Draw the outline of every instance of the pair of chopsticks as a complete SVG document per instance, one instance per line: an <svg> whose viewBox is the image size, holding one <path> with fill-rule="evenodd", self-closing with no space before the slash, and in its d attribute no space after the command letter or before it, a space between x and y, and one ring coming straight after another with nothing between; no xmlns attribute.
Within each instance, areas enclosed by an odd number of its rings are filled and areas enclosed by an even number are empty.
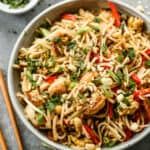
<svg viewBox="0 0 150 150"><path fill-rule="evenodd" d="M3 95L6 106L8 112L12 127L13 127L14 132L18 146L18 148L19 150L23 150L23 146L21 140L21 139L17 125L14 113L10 100L8 93L8 92L5 80L4 81L4 76L2 71L0 68L0 89ZM7 150L7 146L3 135L1 131L0 132L0 143L2 150Z"/></svg>

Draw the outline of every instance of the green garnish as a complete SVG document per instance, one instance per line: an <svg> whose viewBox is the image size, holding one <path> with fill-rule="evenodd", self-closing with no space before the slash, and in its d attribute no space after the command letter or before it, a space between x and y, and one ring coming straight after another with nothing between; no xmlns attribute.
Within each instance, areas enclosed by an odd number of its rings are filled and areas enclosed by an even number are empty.
<svg viewBox="0 0 150 150"><path fill-rule="evenodd" d="M83 50L84 54L87 54L89 50L88 48L84 48Z"/></svg>
<svg viewBox="0 0 150 150"><path fill-rule="evenodd" d="M131 93L135 90L136 84L131 78L129 81L129 88Z"/></svg>
<svg viewBox="0 0 150 150"><path fill-rule="evenodd" d="M59 43L63 40L59 37L55 37L54 40L55 43Z"/></svg>
<svg viewBox="0 0 150 150"><path fill-rule="evenodd" d="M98 23L91 23L90 25L94 30L98 32L99 30L100 32L100 27Z"/></svg>
<svg viewBox="0 0 150 150"><path fill-rule="evenodd" d="M37 69L38 66L40 65L38 61L34 60L30 59L32 58L27 58L27 68L31 73L35 73Z"/></svg>
<svg viewBox="0 0 150 150"><path fill-rule="evenodd" d="M37 119L39 125L43 124L44 120L44 116L42 114L38 114Z"/></svg>
<svg viewBox="0 0 150 150"><path fill-rule="evenodd" d="M3 4L8 4L11 8L15 8L24 7L28 2L29 4L29 0L0 0L0 2L5 3Z"/></svg>
<svg viewBox="0 0 150 150"><path fill-rule="evenodd" d="M105 146L108 147L113 147L116 143L116 141L113 141L107 137L104 137L103 140Z"/></svg>
<svg viewBox="0 0 150 150"><path fill-rule="evenodd" d="M124 103L128 106L130 106L130 103L127 97L126 96L123 100Z"/></svg>
<svg viewBox="0 0 150 150"><path fill-rule="evenodd" d="M135 53L134 48L128 48L128 50L126 50L122 51L123 56L126 57L128 56L130 60L133 60L135 57Z"/></svg>
<svg viewBox="0 0 150 150"><path fill-rule="evenodd" d="M115 82L119 85L121 85L121 77L120 79L121 75L120 72L116 73L112 72L114 71L109 70L108 72L109 74Z"/></svg>
<svg viewBox="0 0 150 150"><path fill-rule="evenodd" d="M103 88L104 96L105 94L106 98L113 98L113 94L114 95L110 89Z"/></svg>
<svg viewBox="0 0 150 150"><path fill-rule="evenodd" d="M78 79L78 74L77 73L73 73L71 76L71 81L75 81L75 83Z"/></svg>
<svg viewBox="0 0 150 150"><path fill-rule="evenodd" d="M125 57L121 54L119 54L117 58L117 62L118 60L121 64L123 62L124 58Z"/></svg>
<svg viewBox="0 0 150 150"><path fill-rule="evenodd" d="M101 22L101 18L99 17L95 17L94 20L94 22L99 23Z"/></svg>
<svg viewBox="0 0 150 150"><path fill-rule="evenodd" d="M51 113L55 108L55 107L61 103L60 101L61 97L59 96L52 96L48 102L46 103L46 107Z"/></svg>
<svg viewBox="0 0 150 150"><path fill-rule="evenodd" d="M128 57L131 59L129 60L133 60L135 57L135 52L133 48L129 48L128 51Z"/></svg>
<svg viewBox="0 0 150 150"><path fill-rule="evenodd" d="M70 86L68 87L71 89L73 89L77 84L77 82L71 82Z"/></svg>
<svg viewBox="0 0 150 150"><path fill-rule="evenodd" d="M45 37L47 37L50 33L50 31L46 29L41 27L39 30L40 30L41 34Z"/></svg>
<svg viewBox="0 0 150 150"><path fill-rule="evenodd" d="M145 66L149 68L150 66L150 60L149 60L145 62Z"/></svg>
<svg viewBox="0 0 150 150"><path fill-rule="evenodd" d="M77 31L78 35L79 33L80 35L85 33L89 31L90 29L90 28L86 26L87 27L82 27Z"/></svg>
<svg viewBox="0 0 150 150"><path fill-rule="evenodd" d="M101 48L101 49L104 54L108 48L106 44L107 43L102 43Z"/></svg>
<svg viewBox="0 0 150 150"><path fill-rule="evenodd" d="M28 71L27 70L26 75L28 79L34 88L36 86L36 82L37 81L33 80L33 77L30 71Z"/></svg>
<svg viewBox="0 0 150 150"><path fill-rule="evenodd" d="M96 86L101 85L101 78L99 77L95 79L94 78L93 82Z"/></svg>
<svg viewBox="0 0 150 150"><path fill-rule="evenodd" d="M69 50L74 49L74 48L76 45L76 41L70 41L67 45Z"/></svg>

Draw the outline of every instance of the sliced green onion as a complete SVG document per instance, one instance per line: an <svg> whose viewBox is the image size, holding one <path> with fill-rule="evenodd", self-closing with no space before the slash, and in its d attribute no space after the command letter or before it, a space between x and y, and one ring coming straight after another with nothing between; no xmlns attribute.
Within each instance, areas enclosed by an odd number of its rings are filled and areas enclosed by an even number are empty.
<svg viewBox="0 0 150 150"><path fill-rule="evenodd" d="M87 27L82 27L76 32L79 34L83 34L90 31L90 28L86 26Z"/></svg>

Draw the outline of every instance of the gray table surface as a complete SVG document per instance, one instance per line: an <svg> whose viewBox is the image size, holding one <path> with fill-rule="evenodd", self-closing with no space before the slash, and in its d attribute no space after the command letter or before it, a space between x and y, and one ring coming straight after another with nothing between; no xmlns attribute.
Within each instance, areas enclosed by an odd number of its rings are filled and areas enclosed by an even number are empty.
<svg viewBox="0 0 150 150"><path fill-rule="evenodd" d="M29 22L31 20L38 14L43 10L51 5L60 1L62 0L41 0L40 4L35 8L31 11L23 15L16 16L7 14L2 12L0 12L0 68L1 66L4 70L6 75L7 74L7 70L9 58L14 44L20 33L23 29ZM17 150L17 147L15 139L12 128L11 127L6 109L2 96L0 94L0 127L3 131L7 141L8 146L10 150ZM24 125L20 119L16 116L20 131L23 141L25 150L47 150L43 146L41 141L34 136ZM144 139L140 142L136 144L136 145L128 149L137 150L150 150L150 135ZM142 3L142 4L145 8L145 14L149 14L148 9L149 11L150 5L150 0L122 0L134 6L135 7L138 5Z"/></svg>

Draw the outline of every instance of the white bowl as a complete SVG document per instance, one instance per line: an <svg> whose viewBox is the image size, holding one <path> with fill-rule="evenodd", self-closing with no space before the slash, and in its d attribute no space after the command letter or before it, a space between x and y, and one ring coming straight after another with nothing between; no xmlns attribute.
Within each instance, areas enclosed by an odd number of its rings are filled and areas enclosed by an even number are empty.
<svg viewBox="0 0 150 150"><path fill-rule="evenodd" d="M19 89L19 80L17 71L15 71L12 67L17 57L18 51L22 46L26 46L25 47L30 45L33 39L34 32L46 18L50 18L52 21L58 18L59 18L60 14L71 11L72 12L76 11L80 8L84 8L89 9L99 7L106 7L106 0L66 0L63 2L61 2L47 9L41 13L31 21L23 31L18 39L18 40L15 45L9 62L8 75L8 84L9 92L13 106L18 115L25 125L34 135L47 144L53 148L51 149L57 148L55 149L64 150L69 150L69 148L62 145L54 142L50 140L40 132L31 125L29 121L25 118L21 104L19 102L16 97L16 93ZM145 22L146 26L150 29L150 21L148 17L147 17L143 14L139 12L134 8L120 1L115 0L111 0L117 5L120 10L127 12L135 16L138 16L142 18ZM140 133L136 135L130 140L126 142L120 144L110 149L113 150L119 150L127 148L133 145L142 139L147 135L150 133L150 127L146 128ZM108 150L111 148L103 148Z"/></svg>
<svg viewBox="0 0 150 150"><path fill-rule="evenodd" d="M12 14L22 14L30 10L36 6L38 4L39 0L30 0L29 3L28 3L23 7L16 8L12 8L8 5L1 2L0 3L0 10L7 13Z"/></svg>

